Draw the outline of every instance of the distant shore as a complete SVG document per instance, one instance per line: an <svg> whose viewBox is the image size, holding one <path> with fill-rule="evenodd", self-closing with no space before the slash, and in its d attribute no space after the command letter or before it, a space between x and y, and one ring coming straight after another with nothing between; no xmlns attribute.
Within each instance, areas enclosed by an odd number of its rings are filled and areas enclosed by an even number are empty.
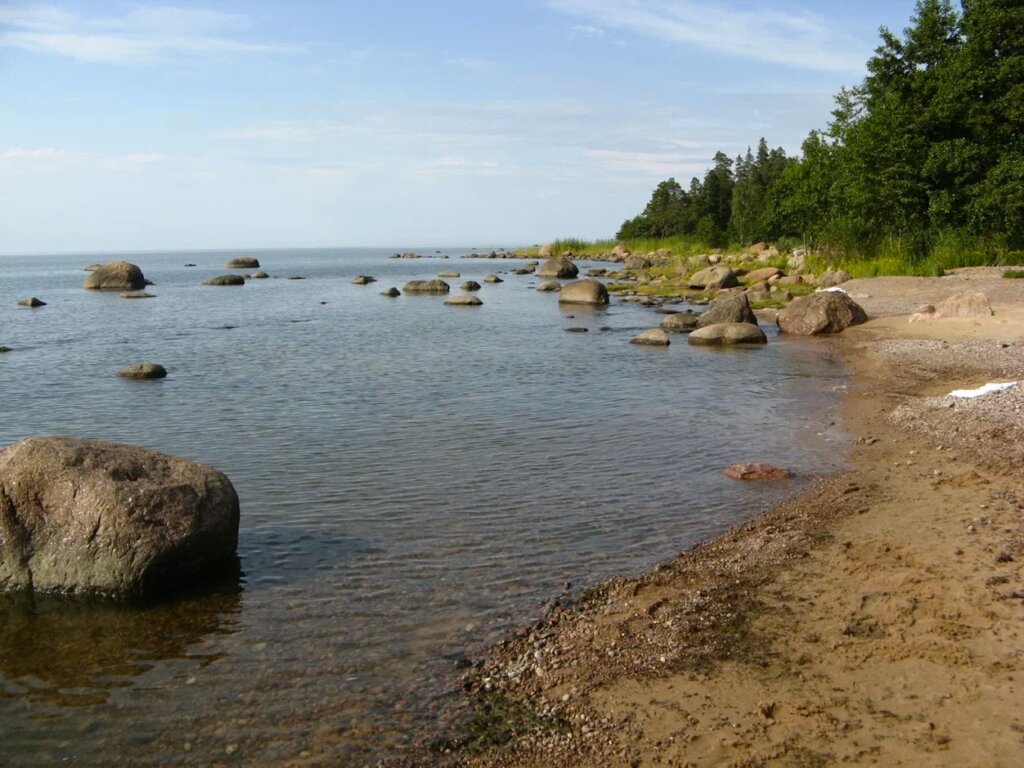
<svg viewBox="0 0 1024 768"><path fill-rule="evenodd" d="M851 281L843 287L867 309L872 321L817 343L849 364L855 381L845 401L843 424L851 439L850 468L712 542L703 543L638 579L614 579L549 612L545 619L499 645L465 679L477 712L453 750L427 761L468 766L654 766L887 764L922 765L1015 764L1024 759L1020 648L1024 622L1024 349L1024 281L1001 279L1000 270L979 268L935 278L877 278ZM966 290L986 292L995 315L908 323L915 306ZM1004 392L970 400L948 398L949 391L992 381L1023 381ZM737 460L771 460L770 449L751 446L756 455Z"/></svg>

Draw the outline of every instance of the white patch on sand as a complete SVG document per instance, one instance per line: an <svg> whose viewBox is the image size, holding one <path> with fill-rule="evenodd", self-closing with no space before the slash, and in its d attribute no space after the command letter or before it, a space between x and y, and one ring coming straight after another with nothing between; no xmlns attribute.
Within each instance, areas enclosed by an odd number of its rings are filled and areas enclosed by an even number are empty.
<svg viewBox="0 0 1024 768"><path fill-rule="evenodd" d="M991 393L1005 391L1015 386L1019 382L1004 382L1000 383L988 383L976 389L970 390L956 390L951 392L948 396L960 398L972 398L981 397Z"/></svg>

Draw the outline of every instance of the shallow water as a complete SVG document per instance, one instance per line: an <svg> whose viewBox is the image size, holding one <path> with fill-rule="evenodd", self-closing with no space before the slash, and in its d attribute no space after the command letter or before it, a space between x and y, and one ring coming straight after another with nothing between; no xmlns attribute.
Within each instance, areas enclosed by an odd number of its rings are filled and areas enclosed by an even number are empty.
<svg viewBox="0 0 1024 768"><path fill-rule="evenodd" d="M276 765L294 759L358 764L438 725L459 681L455 661L537 614L544 598L617 574L636 573L745 518L800 487L800 482L749 486L723 478L720 470L735 461L764 460L793 468L803 480L839 467L843 440L828 424L846 374L813 344L779 340L771 329L768 348L730 351L690 348L681 336L666 350L629 345L629 338L662 319L650 310L615 302L606 310L560 309L556 294L538 294L536 277L507 274L518 262L499 260L388 260L386 250L253 251L273 277L237 288L200 285L240 251L131 255L153 282L154 299L130 301L81 289L84 265L108 256L0 257L0 343L12 349L0 357L0 446L30 435L65 434L131 442L213 464L230 476L241 498L240 579L206 593L142 608L49 601L0 600L0 735L9 764L158 765L221 760L248 765ZM481 289L482 308L446 307L437 296L381 297L380 290L447 269L462 271L452 286L496 271L507 281ZM166 365L170 376L159 382L126 381L113 375L123 366L145 360ZM49 303L33 311L14 304L31 294ZM350 284L358 273L378 277L369 287ZM590 333L565 333L569 326L587 326Z"/></svg>

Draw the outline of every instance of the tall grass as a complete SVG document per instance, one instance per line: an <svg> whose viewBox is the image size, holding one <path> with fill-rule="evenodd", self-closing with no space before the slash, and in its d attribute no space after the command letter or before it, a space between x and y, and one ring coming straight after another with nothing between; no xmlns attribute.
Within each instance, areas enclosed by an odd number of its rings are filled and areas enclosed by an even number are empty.
<svg viewBox="0 0 1024 768"><path fill-rule="evenodd" d="M648 253L663 249L669 250L673 255L686 257L717 251L705 242L691 237L674 237L661 239L631 239L620 241L609 239L590 241L574 238L558 238L551 243L556 254L567 252L580 256L591 256L610 252L620 244L633 253ZM523 256L536 256L540 249L536 248L517 249L516 254Z"/></svg>

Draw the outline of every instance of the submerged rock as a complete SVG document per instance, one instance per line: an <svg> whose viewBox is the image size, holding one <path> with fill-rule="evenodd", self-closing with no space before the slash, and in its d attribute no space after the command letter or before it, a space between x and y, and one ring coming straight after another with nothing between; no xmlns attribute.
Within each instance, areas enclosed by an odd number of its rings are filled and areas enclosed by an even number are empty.
<svg viewBox="0 0 1024 768"><path fill-rule="evenodd" d="M408 293L434 293L441 294L450 292L450 285L444 281L439 279L433 279L429 280L415 280L407 282L403 288L403 292Z"/></svg>
<svg viewBox="0 0 1024 768"><path fill-rule="evenodd" d="M658 346L666 346L670 345L670 339L667 332L659 328L655 328L643 332L634 337L630 343L639 345Z"/></svg>
<svg viewBox="0 0 1024 768"><path fill-rule="evenodd" d="M167 371L162 365L150 363L142 363L129 366L119 371L117 375L121 377L142 380L149 380L165 378L167 375Z"/></svg>
<svg viewBox="0 0 1024 768"><path fill-rule="evenodd" d="M458 278L462 275L460 272L453 270L446 270L438 273L438 277L443 278Z"/></svg>
<svg viewBox="0 0 1024 768"><path fill-rule="evenodd" d="M733 465L724 470L725 475L733 479L748 481L777 480L792 477L793 473L789 470L758 462L742 463Z"/></svg>
<svg viewBox="0 0 1024 768"><path fill-rule="evenodd" d="M483 304L482 300L475 296L467 294L460 294L446 299L444 303L447 305L456 306L479 306Z"/></svg>
<svg viewBox="0 0 1024 768"><path fill-rule="evenodd" d="M21 590L56 593L98 593L122 596L150 593L188 581L232 561L237 545L239 510L237 494L226 476L211 467L136 446L64 437L43 437L24 439L0 452L0 573L0 591Z"/></svg>
<svg viewBox="0 0 1024 768"><path fill-rule="evenodd" d="M222 275L207 279L203 283L204 285L217 286L240 286L245 284L244 276L233 274L228 275Z"/></svg>
<svg viewBox="0 0 1024 768"><path fill-rule="evenodd" d="M536 289L539 292L560 292L563 286L558 282L554 280L549 280L541 283Z"/></svg>
<svg viewBox="0 0 1024 768"><path fill-rule="evenodd" d="M700 315L690 312L670 314L661 322L660 327L666 331L686 333L695 330L698 326L698 322Z"/></svg>
<svg viewBox="0 0 1024 768"><path fill-rule="evenodd" d="M83 288L90 290L106 290L129 291L143 289L147 284L144 274L138 266L125 261L112 261L104 264L92 271L83 283Z"/></svg>
<svg viewBox="0 0 1024 768"><path fill-rule="evenodd" d="M155 295L145 291L139 290L141 291L133 291L121 293L119 298L128 299L143 299L154 298Z"/></svg>

